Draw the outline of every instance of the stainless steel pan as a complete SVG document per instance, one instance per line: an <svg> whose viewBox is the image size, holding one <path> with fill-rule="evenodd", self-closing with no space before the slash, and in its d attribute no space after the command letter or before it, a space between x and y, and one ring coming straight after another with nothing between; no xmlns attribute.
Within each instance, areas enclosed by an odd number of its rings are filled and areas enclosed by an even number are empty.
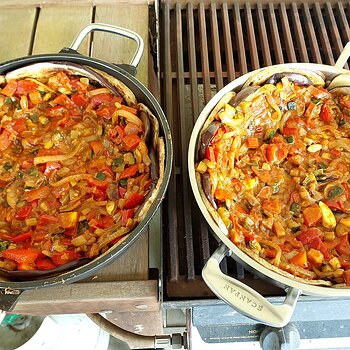
<svg viewBox="0 0 350 350"><path fill-rule="evenodd" d="M212 110L224 95L231 91L239 91L245 82L260 69L246 74L228 84L212 98L202 111L194 127L190 141L188 155L188 164L190 181L195 198L201 211L220 243L219 247L209 259L202 272L203 279L212 291L220 298L235 309L247 316L274 327L283 327L290 321L300 294L314 295L328 297L350 297L350 288L339 289L321 286L309 285L278 274L261 265L243 252L222 232L210 214L202 200L195 177L195 170L196 150L199 136L204 124ZM223 273L220 269L219 264L226 256L230 256L244 267L265 280L285 289L287 293L283 305L273 305L265 298L250 287L239 281ZM320 64L304 63L282 64L277 67L307 69L324 73L326 77L332 77L349 71L342 68L350 56L350 41L338 59L334 67Z"/></svg>

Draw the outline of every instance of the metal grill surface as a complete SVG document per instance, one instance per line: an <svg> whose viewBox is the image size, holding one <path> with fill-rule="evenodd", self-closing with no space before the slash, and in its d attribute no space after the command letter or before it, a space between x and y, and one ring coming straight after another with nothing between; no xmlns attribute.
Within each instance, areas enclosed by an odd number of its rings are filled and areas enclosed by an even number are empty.
<svg viewBox="0 0 350 350"><path fill-rule="evenodd" d="M175 160L164 211L164 260L166 291L165 295L169 298L186 298L211 296L210 292L200 277L202 268L217 244L210 233L209 229L196 204L189 184L187 168L187 158L188 144L192 128L203 107L217 91L229 82L249 71L275 64L295 62L309 62L333 65L345 45L350 39L350 4L346 2L286 3L252 4L248 2L242 5L237 2L189 3L164 2L161 7L160 28L161 48L161 85L162 105L172 128L175 150ZM227 259L222 268L230 274L244 281L266 296L280 294L281 290L254 278L246 272L231 259Z"/></svg>

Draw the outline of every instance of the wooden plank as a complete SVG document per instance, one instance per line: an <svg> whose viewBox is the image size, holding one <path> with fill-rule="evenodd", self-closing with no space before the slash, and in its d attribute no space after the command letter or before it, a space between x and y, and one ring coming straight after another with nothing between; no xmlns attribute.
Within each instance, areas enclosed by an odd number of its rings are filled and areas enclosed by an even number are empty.
<svg viewBox="0 0 350 350"><path fill-rule="evenodd" d="M111 282L100 282L78 283L56 287L25 291L21 295L12 313L24 314L39 315L73 313L97 313L105 311L118 310L118 312L154 312L159 311L158 290L158 281L154 280L145 281Z"/></svg>
<svg viewBox="0 0 350 350"><path fill-rule="evenodd" d="M78 33L87 25L91 23L93 8L89 4L88 6L46 7L41 9L38 20L33 49L33 54L50 53L58 53L62 48L70 45ZM85 39L79 50L79 52L87 56L89 52L89 45L88 40Z"/></svg>
<svg viewBox="0 0 350 350"><path fill-rule="evenodd" d="M115 3L115 5L111 6L96 5L95 18L95 23L103 23L110 24L130 29L136 32L143 38L145 45L145 50L139 65L138 70L137 77L141 82L147 86L148 80L148 54L149 50L148 45L148 5L139 5ZM92 56L101 59L114 63L130 63L135 51L136 45L132 40L111 34L96 32L93 38L93 49Z"/></svg>
<svg viewBox="0 0 350 350"><path fill-rule="evenodd" d="M106 5L112 5L116 3L135 4L139 5L140 4L152 4L155 2L151 0L0 0L0 7L12 7L21 8L30 6L43 7L56 7L57 5L61 6L65 6L67 5L72 6L76 6L83 5L81 6L90 5L95 5L99 4Z"/></svg>
<svg viewBox="0 0 350 350"><path fill-rule="evenodd" d="M32 34L35 22L36 14L36 9L34 8L20 8L22 9L13 8L1 9L0 14L1 33L2 31L1 39L0 62L24 56L29 54L31 50ZM14 36L21 39L19 40L14 40Z"/></svg>

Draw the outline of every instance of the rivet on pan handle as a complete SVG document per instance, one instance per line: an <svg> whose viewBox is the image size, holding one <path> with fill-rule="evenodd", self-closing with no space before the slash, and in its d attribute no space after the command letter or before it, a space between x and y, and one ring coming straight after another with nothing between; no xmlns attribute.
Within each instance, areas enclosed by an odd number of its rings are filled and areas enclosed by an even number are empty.
<svg viewBox="0 0 350 350"><path fill-rule="evenodd" d="M344 67L348 60L350 56L350 42L348 42L341 53L335 64L335 67L341 69Z"/></svg>
<svg viewBox="0 0 350 350"><path fill-rule="evenodd" d="M130 63L131 66L137 67L139 63L143 53L144 49L144 44L143 40L139 34L128 29L123 28L111 25L98 23L94 23L87 26L81 30L74 40L70 47L73 50L77 51L83 40L90 32L96 31L100 31L112 33L120 35L126 37L135 41L137 46L135 53Z"/></svg>
<svg viewBox="0 0 350 350"><path fill-rule="evenodd" d="M292 316L299 296L301 291L295 288L289 288L285 299L283 305L273 305L257 292L243 283L231 277L224 274L221 270L219 265L225 256L230 255L230 250L222 243L208 261L202 271L202 276L204 280L209 287L217 296L239 312L262 323L275 327L283 327L288 324Z"/></svg>

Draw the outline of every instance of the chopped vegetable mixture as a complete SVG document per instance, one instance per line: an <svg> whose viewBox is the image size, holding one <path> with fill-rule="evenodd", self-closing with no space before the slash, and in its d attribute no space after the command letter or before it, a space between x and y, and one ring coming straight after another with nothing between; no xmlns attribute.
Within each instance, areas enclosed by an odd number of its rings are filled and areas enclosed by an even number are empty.
<svg viewBox="0 0 350 350"><path fill-rule="evenodd" d="M80 77L61 70L54 75L46 79L23 78L9 81L0 91L0 268L8 270L48 270L83 257L94 258L118 241L136 225L135 213L144 202L152 183L150 175L151 161L146 143L145 125L138 105L128 106L122 98L104 87L96 86L85 77Z"/></svg>
<svg viewBox="0 0 350 350"><path fill-rule="evenodd" d="M306 280L326 280L330 285L350 286L350 166L350 96L340 92L331 92L319 86L301 86L285 77L277 84L266 84L235 106L225 103L215 116L213 121L202 134L202 143L206 149L199 152L204 155L196 166L197 172L201 173L203 190L207 198L221 218L233 243L250 251L258 257L278 268Z"/></svg>

